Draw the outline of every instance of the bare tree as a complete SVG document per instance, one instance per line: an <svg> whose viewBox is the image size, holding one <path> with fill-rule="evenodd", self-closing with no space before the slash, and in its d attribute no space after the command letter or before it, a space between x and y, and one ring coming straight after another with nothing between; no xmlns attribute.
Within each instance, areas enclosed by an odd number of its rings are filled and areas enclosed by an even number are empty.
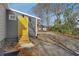
<svg viewBox="0 0 79 59"><path fill-rule="evenodd" d="M50 5L51 4L47 3L42 4L44 3L39 3L39 5L38 3L36 7L35 5L34 11L36 14L37 15L42 19L41 21L43 24L44 20L46 20L48 26L49 26L50 18L49 20L50 16Z"/></svg>

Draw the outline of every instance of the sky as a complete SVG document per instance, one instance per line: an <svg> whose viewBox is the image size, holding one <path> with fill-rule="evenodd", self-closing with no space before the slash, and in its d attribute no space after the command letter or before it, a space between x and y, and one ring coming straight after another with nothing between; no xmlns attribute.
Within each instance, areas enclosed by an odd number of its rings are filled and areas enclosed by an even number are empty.
<svg viewBox="0 0 79 59"><path fill-rule="evenodd" d="M33 8L38 4L35 3L13 3L9 4L9 7L23 12L34 15L36 15L32 12Z"/></svg>

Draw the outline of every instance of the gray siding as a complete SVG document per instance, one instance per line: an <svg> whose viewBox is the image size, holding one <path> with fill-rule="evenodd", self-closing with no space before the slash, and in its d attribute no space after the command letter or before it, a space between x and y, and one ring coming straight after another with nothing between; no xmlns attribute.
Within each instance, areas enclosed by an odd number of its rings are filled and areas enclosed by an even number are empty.
<svg viewBox="0 0 79 59"><path fill-rule="evenodd" d="M11 11L7 11L7 28L6 26L7 30L7 38L17 38L18 36L18 22L17 18L14 20L9 19L9 14L14 13Z"/></svg>
<svg viewBox="0 0 79 59"><path fill-rule="evenodd" d="M6 10L3 4L0 4L0 41L4 39L5 39L6 35Z"/></svg>
<svg viewBox="0 0 79 59"><path fill-rule="evenodd" d="M36 19L31 17L29 17L29 35L32 36L36 36L36 26L35 28L36 23Z"/></svg>
<svg viewBox="0 0 79 59"><path fill-rule="evenodd" d="M5 38L17 38L18 36L18 25L19 25L17 16L19 15L23 15L18 13L8 10L10 11L7 11L7 28L6 26L7 30L7 37ZM27 15L29 22L29 36L36 36L36 19L31 17L28 17ZM9 15L10 13L14 13L16 17L16 20L11 20L9 19Z"/></svg>

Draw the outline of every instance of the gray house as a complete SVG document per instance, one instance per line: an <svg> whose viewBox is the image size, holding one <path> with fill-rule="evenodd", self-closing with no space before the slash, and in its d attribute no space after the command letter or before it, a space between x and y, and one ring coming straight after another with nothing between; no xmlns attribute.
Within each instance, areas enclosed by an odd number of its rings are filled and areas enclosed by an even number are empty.
<svg viewBox="0 0 79 59"><path fill-rule="evenodd" d="M8 8L6 13L7 15L6 14L7 18L6 24L7 22L6 28L7 32L6 35L7 33L7 38L13 38L18 36L18 25L19 25L17 16L22 15L23 16L27 16L29 21L29 25L28 23L29 29L29 36L37 36L37 20L41 19L40 18L27 14L13 9L12 8L9 8L9 10Z"/></svg>
<svg viewBox="0 0 79 59"><path fill-rule="evenodd" d="M9 39L14 38L15 39L19 37L18 30L18 25L19 25L17 16L19 15L26 16L28 17L29 25L28 24L29 28L29 36L37 36L37 30L38 32L37 27L37 21L41 19L40 18L35 16L33 16L29 14L18 11L8 7L7 4L0 4L0 42L4 40L5 39ZM1 42L0 44L1 46Z"/></svg>

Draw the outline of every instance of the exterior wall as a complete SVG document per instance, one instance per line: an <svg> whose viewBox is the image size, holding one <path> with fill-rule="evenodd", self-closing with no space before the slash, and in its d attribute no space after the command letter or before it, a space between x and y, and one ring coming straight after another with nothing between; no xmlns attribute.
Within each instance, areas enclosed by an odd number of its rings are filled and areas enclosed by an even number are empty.
<svg viewBox="0 0 79 59"><path fill-rule="evenodd" d="M6 27L7 29L7 33L6 38L17 38L19 36L18 33L18 25L19 25L17 16L20 15L24 15L22 14L8 10L7 13L7 19L6 24L7 22L7 27ZM29 36L33 36L32 37L37 35L36 27L37 29L36 24L36 19L32 17L27 16L29 21L29 30L28 28L29 32ZM10 13L14 13L16 17L16 19L14 20L10 20L9 18L9 14L12 14Z"/></svg>
<svg viewBox="0 0 79 59"><path fill-rule="evenodd" d="M30 17L29 18L29 35L32 36L37 36L37 32L36 29L37 31L36 27L37 29L36 25L36 21L37 19Z"/></svg>
<svg viewBox="0 0 79 59"><path fill-rule="evenodd" d="M7 29L6 33L7 31L6 35L7 33L6 38L13 39L17 39L18 35L18 22L17 18L15 19L11 19L9 16L9 15L14 14L15 16L15 13L11 11L8 11L7 9L7 22L6 20L7 25L6 28Z"/></svg>
<svg viewBox="0 0 79 59"><path fill-rule="evenodd" d="M3 52L4 44L6 36L6 8L7 4L0 3L0 55L4 55L1 53Z"/></svg>
<svg viewBox="0 0 79 59"><path fill-rule="evenodd" d="M6 9L4 4L0 4L0 40L1 42L4 38L5 40L6 34Z"/></svg>

